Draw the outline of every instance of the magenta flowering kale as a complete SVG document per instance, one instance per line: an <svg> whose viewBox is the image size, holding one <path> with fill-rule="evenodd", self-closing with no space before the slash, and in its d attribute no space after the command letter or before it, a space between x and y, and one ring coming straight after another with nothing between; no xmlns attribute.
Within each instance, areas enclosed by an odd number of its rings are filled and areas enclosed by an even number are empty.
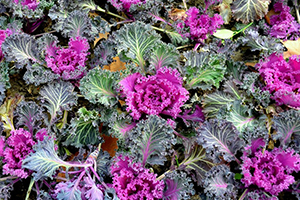
<svg viewBox="0 0 300 200"><path fill-rule="evenodd" d="M110 2L118 11L122 11L128 13L130 9L131 5L138 5L145 4L147 0L108 0L108 2Z"/></svg>
<svg viewBox="0 0 300 200"><path fill-rule="evenodd" d="M25 178L29 175L29 171L26 169L22 169L22 162L29 153L33 152L32 146L36 143L33 139L32 134L25 130L21 128L20 129L11 131L11 135L7 140L7 146L4 151L4 156L3 163L6 163L3 167L3 174L9 174L15 176L22 177L20 178Z"/></svg>
<svg viewBox="0 0 300 200"><path fill-rule="evenodd" d="M111 167L111 173L113 177L113 188L115 189L118 196L121 200L126 200L145 199L150 200L161 199L163 195L164 186L164 182L156 179L156 174L150 172L149 169L144 168L140 163L134 163L129 157L120 155L115 159L113 164Z"/></svg>
<svg viewBox="0 0 300 200"><path fill-rule="evenodd" d="M86 39L79 36L75 38L70 38L69 47L65 48L57 47L55 42L50 43L46 48L46 54L45 59L49 68L51 68L54 73L58 74L65 80L71 80L78 79L82 78L85 74L85 62L87 59L89 45Z"/></svg>
<svg viewBox="0 0 300 200"><path fill-rule="evenodd" d="M295 182L294 177L290 174L293 172L298 172L300 169L300 156L295 153L293 149L288 149L284 150L280 148L275 148L271 151L262 151L260 146L265 146L265 143L262 138L252 141L252 146L248 145L245 149L244 153L242 157L243 162L242 167L242 173L244 176L241 180L245 185L247 187L251 185L255 185L263 189L273 195L277 195L285 189L287 189L291 184Z"/></svg>
<svg viewBox="0 0 300 200"><path fill-rule="evenodd" d="M273 15L270 17L270 21L271 27L270 32L270 36L282 39L286 39L291 38L289 39L294 39L298 38L300 34L299 30L300 28L300 24L298 24L294 18L290 13L290 7L281 2L278 2L274 4L274 11L280 13L277 15Z"/></svg>
<svg viewBox="0 0 300 200"><path fill-rule="evenodd" d="M176 118L181 111L180 107L185 103L188 99L189 92L182 86L182 79L180 76L179 72L175 69L164 67L158 69L156 74L151 76L144 77L139 73L135 73L126 77L126 78L120 81L121 88L123 93L126 97L127 111L131 111L130 115L135 119L139 119L142 115L142 114L155 115L163 114L172 116L172 117Z"/></svg>
<svg viewBox="0 0 300 200"><path fill-rule="evenodd" d="M16 3L17 5L20 1L21 4L22 6L26 6L29 8L27 9L35 10L39 3L39 1L35 0L22 0L21 3L20 0L14 0L15 5Z"/></svg>
<svg viewBox="0 0 300 200"><path fill-rule="evenodd" d="M300 106L300 64L299 57L295 55L291 56L288 62L284 61L283 55L277 55L274 53L268 57L266 61L260 62L257 66L261 75L264 79L266 83L265 90L267 90L272 94L272 98L276 101L278 105L286 104L292 107L299 108Z"/></svg>
<svg viewBox="0 0 300 200"><path fill-rule="evenodd" d="M184 37L186 37L196 41L197 43L201 43L206 39L208 34L212 34L216 32L216 29L221 27L221 26L224 22L222 18L219 14L215 14L212 18L208 14L204 14L200 15L200 13L199 9L195 7L191 7L186 13L187 16L183 24L182 22L177 25L180 34Z"/></svg>
<svg viewBox="0 0 300 200"><path fill-rule="evenodd" d="M8 29L4 30L0 30L0 46L2 46L2 44L7 36L11 35L12 33L12 31ZM4 55L1 48L0 49L0 61L3 59Z"/></svg>
<svg viewBox="0 0 300 200"><path fill-rule="evenodd" d="M4 136L0 136L0 157L3 157L4 153L3 155L4 151L5 141L5 137Z"/></svg>

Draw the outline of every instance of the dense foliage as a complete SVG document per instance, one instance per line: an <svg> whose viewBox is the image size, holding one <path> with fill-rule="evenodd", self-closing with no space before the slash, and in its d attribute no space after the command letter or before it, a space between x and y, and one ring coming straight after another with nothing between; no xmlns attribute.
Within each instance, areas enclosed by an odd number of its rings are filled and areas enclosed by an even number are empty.
<svg viewBox="0 0 300 200"><path fill-rule="evenodd" d="M300 3L296 0L199 0L110 0L106 1L92 0L0 0L0 199L120 200L235 199L243 200L264 199L300 199L300 93Z"/></svg>

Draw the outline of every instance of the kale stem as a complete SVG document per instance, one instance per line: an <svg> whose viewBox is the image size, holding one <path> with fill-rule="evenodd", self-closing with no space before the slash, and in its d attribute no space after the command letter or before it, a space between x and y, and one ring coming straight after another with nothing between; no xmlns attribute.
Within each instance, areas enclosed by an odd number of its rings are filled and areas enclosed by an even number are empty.
<svg viewBox="0 0 300 200"><path fill-rule="evenodd" d="M249 191L250 190L246 189L245 190L240 197L239 200L243 200L246 196L246 195Z"/></svg>
<svg viewBox="0 0 300 200"><path fill-rule="evenodd" d="M193 46L193 44L189 44L181 46L180 46L176 48L177 50L182 49L184 48Z"/></svg>
<svg viewBox="0 0 300 200"><path fill-rule="evenodd" d="M18 177L13 176L10 176L6 177L0 178L0 182L5 181L9 179L17 179Z"/></svg>
<svg viewBox="0 0 300 200"><path fill-rule="evenodd" d="M33 185L35 182L33 178L34 177L32 177L27 191L25 200L28 200L32 189Z"/></svg>
<svg viewBox="0 0 300 200"><path fill-rule="evenodd" d="M241 32L243 32L254 23L252 22L250 23L246 26L240 30L236 32L234 32L232 37L240 33Z"/></svg>
<svg viewBox="0 0 300 200"><path fill-rule="evenodd" d="M118 18L125 20L127 20L127 19L117 14L111 12L104 9L102 9L102 8L97 6L95 10L98 11L105 13Z"/></svg>
<svg viewBox="0 0 300 200"><path fill-rule="evenodd" d="M57 31L55 30L51 31L45 33L41 33L39 34L33 35L34 37L38 37L48 33L55 33Z"/></svg>
<svg viewBox="0 0 300 200"><path fill-rule="evenodd" d="M183 0L183 4L186 11L188 10L187 7L186 0Z"/></svg>
<svg viewBox="0 0 300 200"><path fill-rule="evenodd" d="M173 170L169 170L165 172L156 179L156 180L160 180L159 181L163 179L164 177L165 179L166 174L172 171Z"/></svg>
<svg viewBox="0 0 300 200"><path fill-rule="evenodd" d="M295 5L296 14L297 18L297 21L300 25L300 18L299 11L299 7L298 9Z"/></svg>

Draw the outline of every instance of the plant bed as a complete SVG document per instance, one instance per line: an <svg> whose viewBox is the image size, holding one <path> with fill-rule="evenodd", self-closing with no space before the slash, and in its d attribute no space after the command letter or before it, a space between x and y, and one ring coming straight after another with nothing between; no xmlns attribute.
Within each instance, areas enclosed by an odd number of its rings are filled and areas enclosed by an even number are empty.
<svg viewBox="0 0 300 200"><path fill-rule="evenodd" d="M0 199L56 199L60 200L75 199L111 200L160 199L236 199L243 200L266 199L299 199L300 150L299 146L300 120L300 42L299 5L297 1L205 0L201 1L189 0L110 0L106 1L92 0L79 1L53 0L1 0L0 5L0 61Z"/></svg>

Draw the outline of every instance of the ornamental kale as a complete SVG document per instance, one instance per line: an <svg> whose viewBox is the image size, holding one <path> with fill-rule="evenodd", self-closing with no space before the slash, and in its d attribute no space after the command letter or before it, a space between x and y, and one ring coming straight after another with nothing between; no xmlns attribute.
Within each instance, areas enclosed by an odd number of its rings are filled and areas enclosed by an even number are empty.
<svg viewBox="0 0 300 200"><path fill-rule="evenodd" d="M273 5L275 13L276 12L280 14L276 15L272 15L270 18L270 25L272 26L270 30L270 36L282 39L288 39L286 38L293 39L297 39L300 35L299 28L300 30L300 24L297 23L294 18L290 13L290 7L281 2L278 2Z"/></svg>
<svg viewBox="0 0 300 200"><path fill-rule="evenodd" d="M29 153L33 152L32 146L33 147L35 143L35 142L31 133L21 128L20 129L11 131L11 136L7 139L6 144L7 142L7 146L4 151L4 157L3 161L5 164L3 167L3 173L23 178L27 178L30 174L29 170L25 169L22 168L22 162Z"/></svg>
<svg viewBox="0 0 300 200"><path fill-rule="evenodd" d="M52 69L53 72L60 75L62 79L67 80L75 80L80 79L84 76L86 72L85 67L85 63L87 59L89 45L86 39L79 36L75 38L70 38L69 47L65 48L57 47L55 42L50 43L46 48L46 54L45 58L48 67Z"/></svg>
<svg viewBox="0 0 300 200"><path fill-rule="evenodd" d="M251 142L252 144L245 147L244 153L242 157L243 162L242 167L242 173L244 176L241 181L245 184L246 188L251 185L255 185L260 188L273 195L277 195L285 189L287 189L291 184L295 182L294 176L291 175L292 172L296 172L300 171L300 154L295 153L293 149L288 149L284 150L280 148L275 148L271 151L266 150L262 151L260 147L266 146L262 138L260 138Z"/></svg>
<svg viewBox="0 0 300 200"><path fill-rule="evenodd" d="M217 28L220 28L221 26L224 22L221 16L217 14L216 14L212 17L211 18L208 14L204 14L200 15L200 13L199 9L195 7L191 7L186 13L187 17L186 18L183 22L178 23L177 28L179 33L184 37L189 38L197 42L198 43L203 43L206 38L207 40L207 35L215 33Z"/></svg>
<svg viewBox="0 0 300 200"><path fill-rule="evenodd" d="M3 155L4 152L5 142L5 138L6 137L2 136L0 138L0 157L3 157L4 153Z"/></svg>
<svg viewBox="0 0 300 200"><path fill-rule="evenodd" d="M135 119L140 119L143 114L152 115L157 115L162 114L169 115L175 118L181 111L180 107L188 100L188 92L182 85L182 79L180 76L179 72L175 69L164 67L158 69L156 74L151 76L144 77L139 73L135 73L126 77L126 78L120 81L121 88L122 92L126 97L127 111L131 111L130 115Z"/></svg>
<svg viewBox="0 0 300 200"><path fill-rule="evenodd" d="M161 199L163 195L164 182L156 179L156 174L150 172L149 169L144 168L140 163L133 163L132 159L127 156L120 155L114 159L114 163L111 167L111 173L113 176L113 188L115 189L118 196L121 200L149 199L150 200Z"/></svg>
<svg viewBox="0 0 300 200"><path fill-rule="evenodd" d="M295 55L291 56L288 62L284 61L283 55L278 55L273 53L264 61L256 65L261 75L265 79L266 85L264 89L269 91L272 95L271 99L274 99L277 103L279 105L285 104L295 108L300 108L300 64L299 57Z"/></svg>
<svg viewBox="0 0 300 200"><path fill-rule="evenodd" d="M22 0L21 3L20 0L14 0L15 5L16 3L17 5L20 1L21 4L22 6L26 6L29 8L27 9L34 10L35 10L38 5L39 5L39 1L35 0Z"/></svg>
<svg viewBox="0 0 300 200"><path fill-rule="evenodd" d="M0 30L0 46L2 46L2 44L7 36L11 35L12 33L12 31L8 29L4 30ZM0 48L0 61L3 59L4 55L2 51L2 48Z"/></svg>
<svg viewBox="0 0 300 200"><path fill-rule="evenodd" d="M128 13L130 9L131 5L139 5L144 4L148 1L146 0L108 0L108 2L110 2L118 11L122 11L126 13Z"/></svg>

